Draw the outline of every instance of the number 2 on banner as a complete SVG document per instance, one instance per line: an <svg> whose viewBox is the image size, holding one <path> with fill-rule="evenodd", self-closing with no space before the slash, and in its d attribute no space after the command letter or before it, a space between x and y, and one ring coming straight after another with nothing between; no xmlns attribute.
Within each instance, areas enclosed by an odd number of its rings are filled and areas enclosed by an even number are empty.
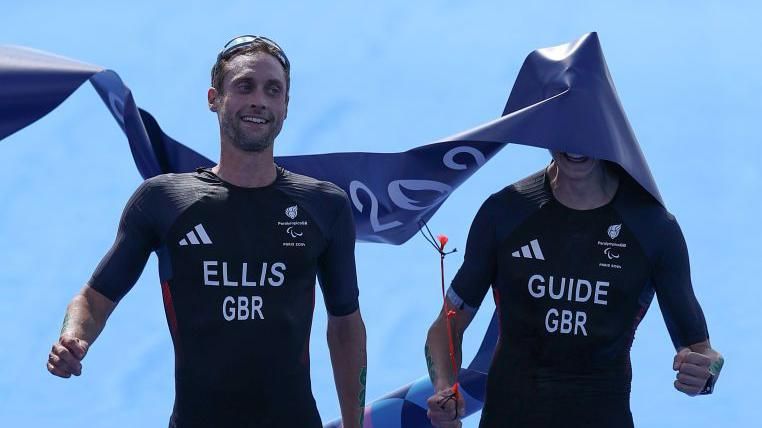
<svg viewBox="0 0 762 428"><path fill-rule="evenodd" d="M378 200L371 190L362 182L355 180L350 183L349 189L350 191L350 196L354 205L358 210L359 212L363 212L364 207L362 203L358 198L357 194L358 190L362 190L369 196L371 203L369 219L370 219L371 226L374 232L379 232L403 225L402 223L396 220L385 224L381 224L378 218Z"/></svg>

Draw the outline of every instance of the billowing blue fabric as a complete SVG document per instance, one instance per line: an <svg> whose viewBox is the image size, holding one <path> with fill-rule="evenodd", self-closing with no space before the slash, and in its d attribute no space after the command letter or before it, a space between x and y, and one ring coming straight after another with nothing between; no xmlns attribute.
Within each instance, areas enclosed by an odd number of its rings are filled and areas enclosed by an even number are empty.
<svg viewBox="0 0 762 428"><path fill-rule="evenodd" d="M335 183L345 190L352 201L358 240L401 244L417 233L419 221L429 219L456 188L509 142L581 154L617 163L661 204L662 199L617 96L596 33L588 33L572 43L533 51L523 64L501 117L472 129L434 143L399 153L341 153L279 157L275 160L289 170ZM29 125L51 111L88 79L95 88L126 135L138 170L145 179L166 172L185 172L214 163L165 134L151 115L137 106L130 91L115 72L69 59L22 47L0 46L0 140ZM426 426L424 395L433 393L428 379L422 378L370 404L366 412L366 427L419 427ZM494 316L480 348L472 363L461 372L460 383L467 400L467 414L481 410L486 374L498 334ZM326 426L339 426L336 420Z"/></svg>
<svg viewBox="0 0 762 428"><path fill-rule="evenodd" d="M31 124L51 111L61 103L83 83L101 68L28 48L0 46L0 140Z"/></svg>

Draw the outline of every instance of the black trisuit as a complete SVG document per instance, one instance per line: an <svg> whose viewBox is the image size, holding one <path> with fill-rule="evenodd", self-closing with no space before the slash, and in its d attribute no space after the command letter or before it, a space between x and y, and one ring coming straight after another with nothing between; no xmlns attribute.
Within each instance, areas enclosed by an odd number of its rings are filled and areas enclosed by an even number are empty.
<svg viewBox="0 0 762 428"><path fill-rule="evenodd" d="M194 173L160 175L144 182L129 201L122 218L115 243L93 274L89 285L113 301L121 299L136 282L152 250L157 253L165 310L176 354L176 396L170 427L321 427L321 422L310 387L309 340L315 294L315 278L317 274L329 314L340 316L351 314L359 307L354 254L355 232L350 206L345 193L336 186L278 168L276 182L263 188L241 188L223 181L209 170L201 169Z"/></svg>
<svg viewBox="0 0 762 428"><path fill-rule="evenodd" d="M465 259L448 292L451 301L462 308L476 310L491 285L498 313L500 334L488 377L486 399L480 426L533 428L554 427L631 427L633 423L629 407L631 375L630 350L635 331L656 293L667 326L675 346L685 346L706 340L708 335L703 314L692 290L687 249L680 229L674 217L622 171L617 195L606 205L592 210L576 210L565 207L554 199L545 174L541 171L489 197L476 215L469 234Z"/></svg>

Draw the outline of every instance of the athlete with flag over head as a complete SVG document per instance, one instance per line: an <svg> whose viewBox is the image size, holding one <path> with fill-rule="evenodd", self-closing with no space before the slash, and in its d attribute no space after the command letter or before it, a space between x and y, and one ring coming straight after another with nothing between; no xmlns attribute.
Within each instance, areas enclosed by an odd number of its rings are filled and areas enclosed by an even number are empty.
<svg viewBox="0 0 762 428"><path fill-rule="evenodd" d="M546 168L492 195L484 202L471 225L463 264L449 287L444 307L429 330L425 350L435 394L428 399L428 415L434 427L460 427L466 401L453 386L458 384L448 356L448 330L452 330L459 367L463 334L491 286L495 302L500 332L488 375L481 427L549 428L554 427L633 427L629 403L631 376L630 351L636 329L656 295L676 351L671 367L677 372L673 387L688 395L711 394L724 360L711 346L704 315L692 288L687 247L676 218L667 211L615 93L594 32L573 43L534 51L526 60L506 106L505 115L542 103L550 97L560 100L543 118L547 126L521 143L549 149L553 159ZM478 129L465 137L478 141L487 134ZM456 308L456 316L450 316L448 308Z"/></svg>

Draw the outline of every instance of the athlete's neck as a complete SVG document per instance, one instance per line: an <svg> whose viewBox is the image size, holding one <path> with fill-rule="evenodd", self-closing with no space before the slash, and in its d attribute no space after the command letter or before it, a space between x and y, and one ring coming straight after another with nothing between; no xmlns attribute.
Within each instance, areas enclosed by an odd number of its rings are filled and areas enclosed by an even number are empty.
<svg viewBox="0 0 762 428"><path fill-rule="evenodd" d="M261 152L249 152L241 150L231 144L226 144L223 142L221 146L220 162L210 170L223 180L236 186L254 188L267 186L273 183L277 177L276 167L274 162L273 149L272 145Z"/></svg>
<svg viewBox="0 0 762 428"><path fill-rule="evenodd" d="M563 205L576 210L588 210L597 208L610 203L616 193L619 183L619 176L602 162L589 174L582 178L572 178L564 174L554 161L547 168L547 174L550 179L550 184L554 197Z"/></svg>

